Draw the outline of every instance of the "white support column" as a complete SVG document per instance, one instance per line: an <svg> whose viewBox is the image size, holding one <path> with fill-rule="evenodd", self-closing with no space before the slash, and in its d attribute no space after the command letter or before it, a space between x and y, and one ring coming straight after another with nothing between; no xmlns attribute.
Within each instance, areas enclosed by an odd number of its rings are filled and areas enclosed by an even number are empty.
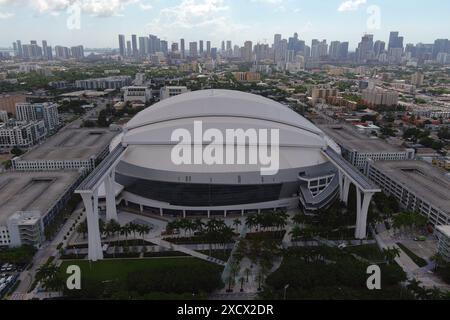
<svg viewBox="0 0 450 320"><path fill-rule="evenodd" d="M103 254L102 250L98 218L99 220L98 211L98 195L96 190L92 193L85 193L81 194L86 210L87 217L88 233L88 259L92 261L103 260Z"/></svg>
<svg viewBox="0 0 450 320"><path fill-rule="evenodd" d="M163 217L163 209L162 208L158 209L160 210L160 216Z"/></svg>
<svg viewBox="0 0 450 320"><path fill-rule="evenodd" d="M357 219L355 237L358 239L363 239L367 237L367 226L368 210L374 193L364 193L361 195L362 192L358 187L357 192ZM361 196L364 197L361 200Z"/></svg>
<svg viewBox="0 0 450 320"><path fill-rule="evenodd" d="M140 206L140 213L143 213L144 209L142 204L138 205Z"/></svg>
<svg viewBox="0 0 450 320"><path fill-rule="evenodd" d="M345 176L344 177L343 195L343 198L341 200L347 205L348 205L348 201L350 186L350 179Z"/></svg>
<svg viewBox="0 0 450 320"><path fill-rule="evenodd" d="M114 183L115 179L115 168L112 168L110 172L107 175L105 181L106 204L106 220L109 221L113 220L118 221L115 193L115 187Z"/></svg>
<svg viewBox="0 0 450 320"><path fill-rule="evenodd" d="M207 214L208 220L211 216L211 213L208 209Z"/></svg>
<svg viewBox="0 0 450 320"><path fill-rule="evenodd" d="M343 201L344 193L344 173L340 170L338 170L339 188L340 200Z"/></svg>

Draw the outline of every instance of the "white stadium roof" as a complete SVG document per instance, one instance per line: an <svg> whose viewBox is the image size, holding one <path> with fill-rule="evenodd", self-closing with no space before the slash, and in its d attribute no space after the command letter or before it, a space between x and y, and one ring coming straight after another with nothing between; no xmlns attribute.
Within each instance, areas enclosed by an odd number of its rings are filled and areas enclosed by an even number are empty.
<svg viewBox="0 0 450 320"><path fill-rule="evenodd" d="M156 170L180 172L247 172L256 170L258 166L244 165L239 166L215 165L208 166L196 165L174 165L170 159L171 150L177 142L172 142L171 137L174 130L182 128L193 133L194 121L202 120L203 124L203 132L211 128L218 129L223 132L228 129L279 129L280 141L280 169L298 168L318 165L327 162L320 151L326 149L328 144L322 131L313 124L286 106L272 100L259 96L238 91L220 90L203 90L183 94L162 101L137 114L127 125L123 135L114 140L111 146L112 149L121 141L128 147L122 161L134 166Z"/></svg>

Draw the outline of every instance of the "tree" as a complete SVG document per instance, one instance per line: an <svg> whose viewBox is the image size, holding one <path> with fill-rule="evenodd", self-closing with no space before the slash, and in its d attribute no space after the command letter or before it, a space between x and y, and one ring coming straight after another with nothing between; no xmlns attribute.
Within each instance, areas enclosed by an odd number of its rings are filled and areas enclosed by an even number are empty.
<svg viewBox="0 0 450 320"><path fill-rule="evenodd" d="M82 222L78 225L76 230L77 232L78 233L83 235L83 239L87 238L86 237L87 232L88 232L87 222L86 220Z"/></svg>
<svg viewBox="0 0 450 320"><path fill-rule="evenodd" d="M242 223L240 219L237 218L233 220L233 226L235 226L236 230L236 232L240 232L239 231L238 227L241 225L242 225Z"/></svg>
<svg viewBox="0 0 450 320"><path fill-rule="evenodd" d="M61 276L60 277L59 268L54 264L45 264L38 269L36 275L36 279L38 279L43 282L43 287L47 290L52 290L57 291L62 289L64 285L64 282Z"/></svg>

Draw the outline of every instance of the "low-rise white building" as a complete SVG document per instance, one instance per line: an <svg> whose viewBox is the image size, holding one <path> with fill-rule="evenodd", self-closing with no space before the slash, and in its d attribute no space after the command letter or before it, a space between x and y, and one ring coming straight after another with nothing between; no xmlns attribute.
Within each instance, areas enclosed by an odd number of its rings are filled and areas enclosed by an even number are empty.
<svg viewBox="0 0 450 320"><path fill-rule="evenodd" d="M162 100L175 96L185 93L189 92L190 90L186 89L188 88L184 86L166 86L160 89L160 100Z"/></svg>
<svg viewBox="0 0 450 320"><path fill-rule="evenodd" d="M436 234L438 238L439 242L438 243L438 251L441 256L448 262L450 262L450 225L441 226L436 227Z"/></svg>
<svg viewBox="0 0 450 320"><path fill-rule="evenodd" d="M127 102L134 102L138 101L144 103L145 103L149 102L152 98L152 89L145 86L128 86L121 89L124 91L124 101Z"/></svg>

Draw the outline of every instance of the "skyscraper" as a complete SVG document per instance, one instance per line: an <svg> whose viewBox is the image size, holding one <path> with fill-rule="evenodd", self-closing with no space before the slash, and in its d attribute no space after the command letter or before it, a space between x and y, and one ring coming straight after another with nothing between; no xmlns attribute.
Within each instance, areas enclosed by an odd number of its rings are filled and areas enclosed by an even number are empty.
<svg viewBox="0 0 450 320"><path fill-rule="evenodd" d="M122 57L125 57L126 53L126 49L125 36L120 34L119 37L119 52Z"/></svg>
<svg viewBox="0 0 450 320"><path fill-rule="evenodd" d="M395 48L403 48L403 43L404 39L403 37L399 37L399 32L391 32L390 34L388 46L388 51Z"/></svg>
<svg viewBox="0 0 450 320"><path fill-rule="evenodd" d="M47 60L48 58L48 49L47 42L48 41L44 40L43 39L42 44L43 58Z"/></svg>
<svg viewBox="0 0 450 320"><path fill-rule="evenodd" d="M209 57L211 54L211 41L207 41L206 46L206 52Z"/></svg>
<svg viewBox="0 0 450 320"><path fill-rule="evenodd" d="M132 35L132 53L134 57L137 57L138 55L137 37L136 35Z"/></svg>
<svg viewBox="0 0 450 320"><path fill-rule="evenodd" d="M254 61L253 60L253 46L252 41L247 41L244 43L243 58L244 60L248 62Z"/></svg>
<svg viewBox="0 0 450 320"><path fill-rule="evenodd" d="M373 59L374 53L373 51L374 47L373 39L373 35L369 34L367 34L363 36L361 41L358 46L357 53L357 60L360 62L366 62L371 59Z"/></svg>
<svg viewBox="0 0 450 320"><path fill-rule="evenodd" d="M147 45L148 47L147 38L145 37L139 37L139 54L142 58L143 57L148 53Z"/></svg>
<svg viewBox="0 0 450 320"><path fill-rule="evenodd" d="M23 50L22 45L20 40L17 40L17 45L18 55L19 57L23 57Z"/></svg>
<svg viewBox="0 0 450 320"><path fill-rule="evenodd" d="M340 45L341 45L340 41L332 41L330 45L329 52L329 54L330 58L334 60L338 60L339 58L339 53Z"/></svg>
<svg viewBox="0 0 450 320"><path fill-rule="evenodd" d="M205 41L201 40L199 42L199 54L203 56L204 50L204 42Z"/></svg>
<svg viewBox="0 0 450 320"><path fill-rule="evenodd" d="M190 42L189 45L189 56L195 58L199 57L198 56L198 51L197 44L198 46L197 42Z"/></svg>
<svg viewBox="0 0 450 320"><path fill-rule="evenodd" d="M378 58L382 52L383 53L385 51L385 47L386 43L382 41L379 40L375 42L374 47L374 54L376 58Z"/></svg>
<svg viewBox="0 0 450 320"><path fill-rule="evenodd" d="M185 40L183 39L180 40L180 44L181 58L184 59L185 57Z"/></svg>
<svg viewBox="0 0 450 320"><path fill-rule="evenodd" d="M347 60L348 56L349 46L349 42L342 42L339 47L339 60Z"/></svg>
<svg viewBox="0 0 450 320"><path fill-rule="evenodd" d="M127 55L128 57L132 56L132 46L131 41L127 41L126 44L127 42Z"/></svg>

